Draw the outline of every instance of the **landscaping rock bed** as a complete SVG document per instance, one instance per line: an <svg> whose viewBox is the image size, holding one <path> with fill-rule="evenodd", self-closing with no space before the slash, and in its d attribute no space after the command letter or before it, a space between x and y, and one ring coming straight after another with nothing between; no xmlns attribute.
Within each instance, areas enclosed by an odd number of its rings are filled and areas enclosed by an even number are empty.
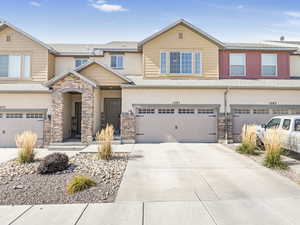
<svg viewBox="0 0 300 225"><path fill-rule="evenodd" d="M71 158L69 166L66 170L50 174L41 175L36 172L39 165L39 160L29 164L21 164L14 160L0 164L0 205L43 204L88 203L106 202L110 202L114 201L126 167L128 158L128 153L114 153L112 159L108 161L97 159L97 155L94 153L80 153ZM74 176L79 174L86 175L96 182L96 186L75 194L66 194L66 185Z"/></svg>

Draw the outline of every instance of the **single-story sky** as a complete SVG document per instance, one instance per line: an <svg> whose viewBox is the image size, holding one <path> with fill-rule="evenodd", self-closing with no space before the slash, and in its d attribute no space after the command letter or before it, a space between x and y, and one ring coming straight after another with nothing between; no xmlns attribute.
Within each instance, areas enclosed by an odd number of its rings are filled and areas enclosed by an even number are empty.
<svg viewBox="0 0 300 225"><path fill-rule="evenodd" d="M300 7L299 0L185 0L0 0L0 18L8 21L46 43L105 43L111 41L140 41L160 29L182 18L197 26L216 38L225 42L258 42L264 40L278 40L283 35L286 40L300 40Z"/></svg>

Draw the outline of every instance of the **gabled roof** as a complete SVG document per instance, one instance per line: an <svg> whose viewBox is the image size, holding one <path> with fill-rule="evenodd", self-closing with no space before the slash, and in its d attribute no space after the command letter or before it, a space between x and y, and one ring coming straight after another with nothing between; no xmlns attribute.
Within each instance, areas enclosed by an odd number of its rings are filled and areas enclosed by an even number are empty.
<svg viewBox="0 0 300 225"><path fill-rule="evenodd" d="M140 48L141 47L146 43L152 40L162 34L168 31L174 27L180 24L181 24L193 30L197 33L198 33L216 44L221 47L224 47L224 43L213 37L199 28L195 26L183 19L180 19L174 23L164 28L157 32L145 39L138 43L138 47Z"/></svg>
<svg viewBox="0 0 300 225"><path fill-rule="evenodd" d="M84 69L93 64L96 64L102 67L110 72L114 74L120 78L127 82L132 83L132 80L131 80L120 73L116 71L113 70L104 64L101 63L94 60L90 60L89 62L78 67L73 70L77 72L78 72Z"/></svg>
<svg viewBox="0 0 300 225"><path fill-rule="evenodd" d="M261 50L280 51L295 51L298 49L294 47L289 47L272 44L266 43L225 43L225 48L231 50Z"/></svg>
<svg viewBox="0 0 300 225"><path fill-rule="evenodd" d="M43 84L47 87L51 86L53 84L62 79L70 74L74 75L75 76L89 84L93 86L93 87L97 87L97 84L93 81L84 76L77 72L73 70L70 70L70 71L64 74L62 74L58 76L56 76L51 79L45 83Z"/></svg>
<svg viewBox="0 0 300 225"><path fill-rule="evenodd" d="M52 53L57 53L56 50L49 45L46 44L39 40L35 38L29 34L25 32L19 28L16 27L8 22L4 20L0 20L0 31L5 28L8 27L9 27L14 30L22 34L33 41L44 47L50 51Z"/></svg>

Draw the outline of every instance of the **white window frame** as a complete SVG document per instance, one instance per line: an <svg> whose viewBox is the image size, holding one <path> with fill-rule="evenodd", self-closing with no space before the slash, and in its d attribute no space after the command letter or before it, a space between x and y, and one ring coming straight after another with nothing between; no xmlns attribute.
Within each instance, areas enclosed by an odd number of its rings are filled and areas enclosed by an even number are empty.
<svg viewBox="0 0 300 225"><path fill-rule="evenodd" d="M171 75L175 76L186 75L202 75L203 68L202 61L202 57L203 55L201 51L179 51L176 50L172 51L160 51L159 56L159 68L160 74L165 75ZM184 72L176 73L170 73L170 53L173 52L179 52L180 54L180 71L182 71L182 65L183 67L182 60L182 55L183 53L187 53L192 55L192 58L191 73L182 73ZM162 53L165 53L166 55L166 72L162 72L161 57ZM200 69L199 73L196 73L196 62L195 57L196 53L199 53L200 55Z"/></svg>
<svg viewBox="0 0 300 225"><path fill-rule="evenodd" d="M181 52L180 50L180 74L190 75L194 73L193 64L194 66L193 57L193 52L183 51ZM191 71L190 73L186 73L182 72L183 70L183 54L191 54Z"/></svg>
<svg viewBox="0 0 300 225"><path fill-rule="evenodd" d="M20 69L19 67L20 72L19 76L14 77L10 77L9 75L9 71L8 69L8 73L6 77L0 77L0 79L19 80L19 79L26 80L30 80L32 76L32 56L31 54L27 54L11 53L1 53L0 55L3 56L9 56L7 57L14 56L19 56L20 58ZM25 74L25 57L28 56L29 58L29 62L28 75ZM9 65L8 66L9 68Z"/></svg>
<svg viewBox="0 0 300 225"><path fill-rule="evenodd" d="M265 53L261 54L261 76L270 77L274 77L278 76L278 55L273 53ZM263 56L265 55L274 55L275 57L275 63L276 61L275 66L276 66L275 73L274 75L267 75L263 74Z"/></svg>
<svg viewBox="0 0 300 225"><path fill-rule="evenodd" d="M247 71L246 61L246 57L247 57L245 53L229 53L229 76L234 76L232 77L239 76L246 76L247 72L246 69ZM242 66L240 65L235 65L231 64L231 55L242 55L244 59L243 58L244 65L243 65L244 67L243 74L236 75L232 74L232 71L231 66Z"/></svg>
<svg viewBox="0 0 300 225"><path fill-rule="evenodd" d="M82 65L87 63L89 60L89 58L85 57L79 57L77 58L76 56L74 63L75 63L75 67L77 67L82 66ZM79 66L76 66L76 61L78 60L79 61L80 59L81 63ZM82 63L83 60L88 60L84 63Z"/></svg>
<svg viewBox="0 0 300 225"><path fill-rule="evenodd" d="M110 56L110 65L112 69L124 69L124 55L118 54L114 54ZM112 57L116 57L116 67L113 67L112 64ZM122 66L118 66L118 57L122 57Z"/></svg>

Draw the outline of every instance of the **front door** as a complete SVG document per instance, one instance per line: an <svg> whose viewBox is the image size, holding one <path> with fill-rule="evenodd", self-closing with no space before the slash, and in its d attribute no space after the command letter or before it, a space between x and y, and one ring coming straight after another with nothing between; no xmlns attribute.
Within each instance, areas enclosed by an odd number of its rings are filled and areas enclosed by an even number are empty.
<svg viewBox="0 0 300 225"><path fill-rule="evenodd" d="M121 99L119 98L105 98L104 101L104 105L105 123L105 127L107 123L108 124L112 124L115 130L115 134L119 135L120 133L120 123L121 105Z"/></svg>
<svg viewBox="0 0 300 225"><path fill-rule="evenodd" d="M81 134L81 125L82 109L82 103L80 102L75 102L75 126L76 124L75 134L76 136L80 136Z"/></svg>

